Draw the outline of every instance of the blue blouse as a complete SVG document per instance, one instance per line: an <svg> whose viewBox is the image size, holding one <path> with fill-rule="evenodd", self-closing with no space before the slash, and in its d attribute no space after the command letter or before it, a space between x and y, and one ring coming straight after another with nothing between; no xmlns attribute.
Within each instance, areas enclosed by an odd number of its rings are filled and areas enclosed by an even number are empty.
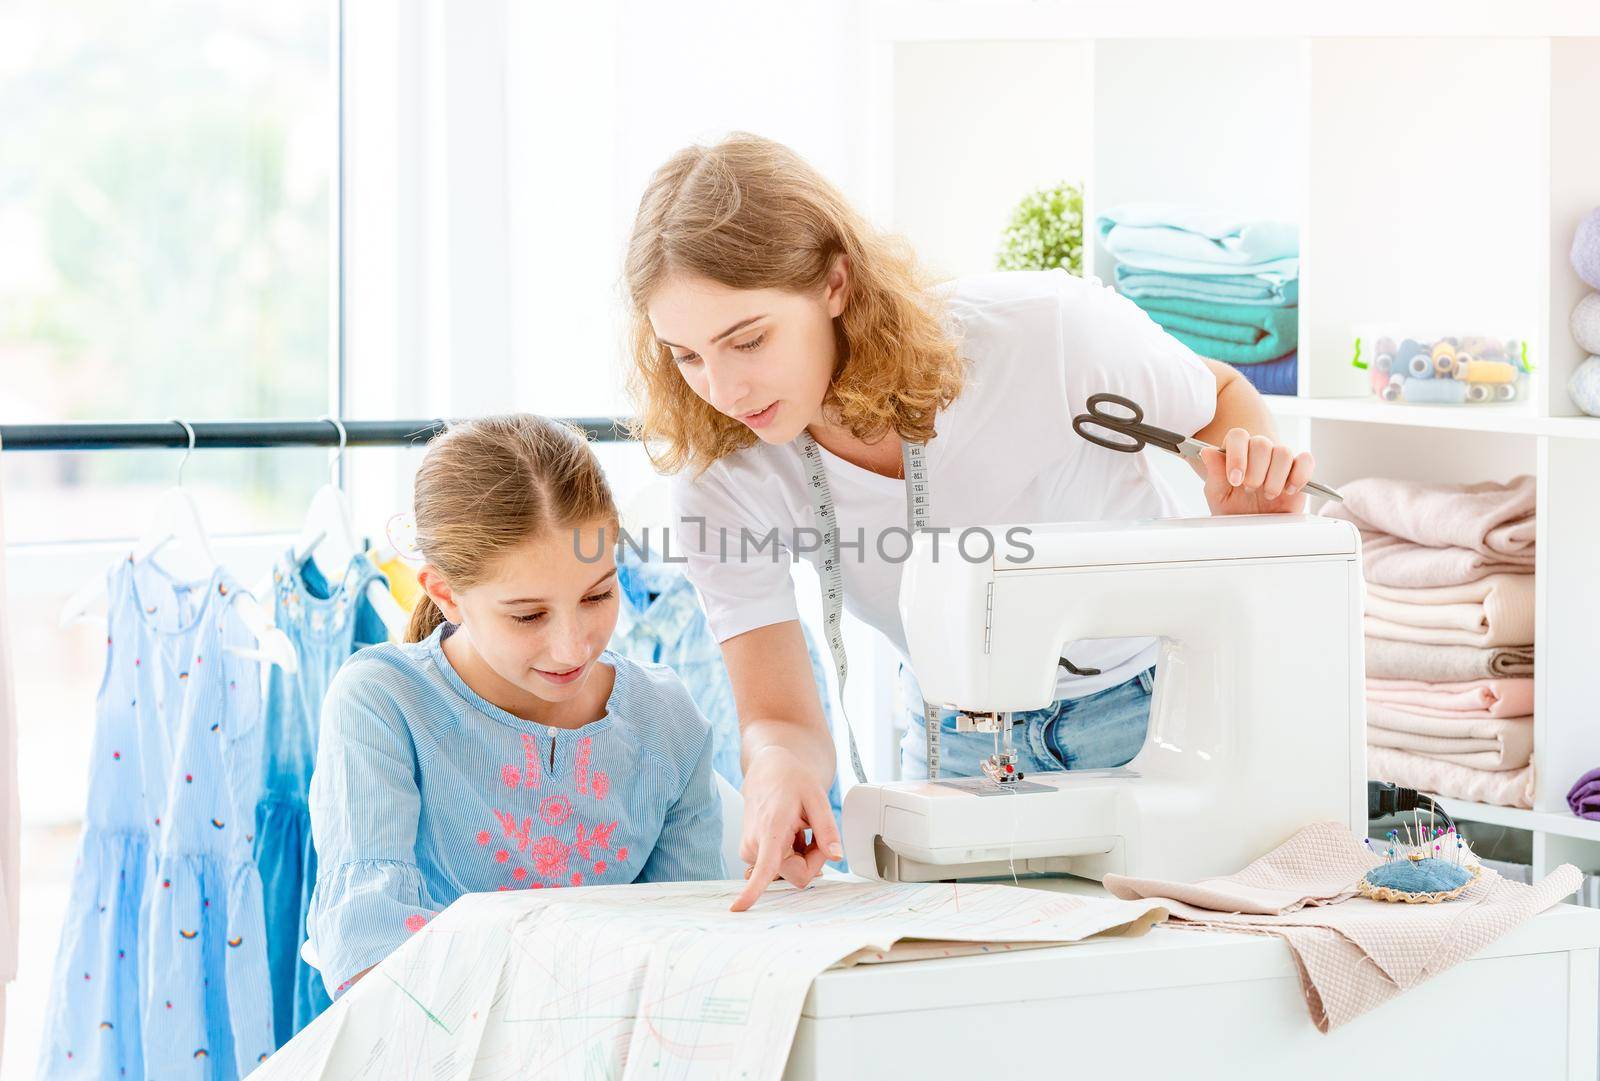
<svg viewBox="0 0 1600 1081"><path fill-rule="evenodd" d="M440 644L448 624L421 643L377 645L354 654L335 679L324 702L309 807L319 869L308 922L325 983L336 994L357 974L377 963L462 893L514 889L723 878L720 799L714 786L710 729L680 681L668 667L638 664L607 650L601 656L616 672L603 717L573 730L551 728L518 718L472 692L445 657Z"/></svg>

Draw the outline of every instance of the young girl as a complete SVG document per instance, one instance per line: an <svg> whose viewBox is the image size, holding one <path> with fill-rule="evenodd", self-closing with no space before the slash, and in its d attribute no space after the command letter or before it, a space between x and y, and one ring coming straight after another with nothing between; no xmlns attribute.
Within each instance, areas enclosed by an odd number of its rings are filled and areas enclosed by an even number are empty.
<svg viewBox="0 0 1600 1081"><path fill-rule="evenodd" d="M685 148L657 170L641 200L627 256L638 425L663 471L676 473L674 492L685 525L673 535L722 647L741 719L745 766L742 856L756 865L736 908L747 907L776 875L805 885L837 843L839 834L823 796L835 771L835 753L809 672L787 564L758 549L747 558L741 538L818 528L805 452L814 441L835 510L845 607L905 651L897 600L901 567L878 541L908 520L902 444L925 444L930 527L955 533L983 524L1156 518L1177 513L1173 495L1142 455L1109 452L1075 436L1070 422L1095 392L1115 392L1142 404L1148 422L1222 447L1205 453L1205 492L1212 514L1299 512L1314 462L1275 442L1263 400L1232 367L1197 357L1129 301L1094 281L1057 272L977 275L929 289L908 252L869 225L824 178L786 147L758 137L738 134L714 146ZM1151 638L1067 644L1069 659L1091 674L1063 676L1053 706L1014 715L1025 772L1121 765L1144 743L1156 651ZM945 775L974 775L993 737L959 738L948 712L942 719ZM926 776L924 712L913 688L902 757L904 777Z"/></svg>
<svg viewBox="0 0 1600 1081"><path fill-rule="evenodd" d="M462 893L481 891L723 877L720 803L713 781L709 727L669 668L639 665L606 650L618 613L614 552L618 515L601 469L580 432L541 417L516 414L456 424L431 444L415 480L415 512L424 590L404 643L361 650L340 670L325 700L309 805L319 869L308 922L325 983L337 995Z"/></svg>

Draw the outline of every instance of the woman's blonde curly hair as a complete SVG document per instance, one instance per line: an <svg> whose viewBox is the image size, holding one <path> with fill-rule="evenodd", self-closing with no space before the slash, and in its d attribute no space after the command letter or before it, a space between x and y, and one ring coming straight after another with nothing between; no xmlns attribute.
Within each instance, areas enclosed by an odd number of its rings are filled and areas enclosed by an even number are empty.
<svg viewBox="0 0 1600 1081"><path fill-rule="evenodd" d="M738 132L711 146L692 146L677 153L654 174L640 202L627 253L625 277L631 309L631 371L628 383L637 411L632 433L644 442L657 469L674 474L689 465L699 473L716 460L758 441L754 432L697 396L681 375L669 349L658 341L647 314L648 299L670 274L696 275L736 289L820 290L837 256L845 257L850 275L846 306L834 325L840 355L825 402L854 436L870 442L891 432L909 441L925 442L935 435L935 415L958 397L964 371L957 345L941 323L942 310L907 245L871 227L827 180L788 147L758 136Z"/></svg>

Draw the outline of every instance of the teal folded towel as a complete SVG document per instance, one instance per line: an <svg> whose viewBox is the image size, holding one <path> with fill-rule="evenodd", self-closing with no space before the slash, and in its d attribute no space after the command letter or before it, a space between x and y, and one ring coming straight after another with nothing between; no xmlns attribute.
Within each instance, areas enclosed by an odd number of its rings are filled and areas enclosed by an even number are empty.
<svg viewBox="0 0 1600 1081"><path fill-rule="evenodd" d="M1298 301L1298 278L1285 279L1252 275L1182 275L1118 265L1113 272L1117 291L1131 298L1160 297L1284 306L1295 306Z"/></svg>
<svg viewBox="0 0 1600 1081"><path fill-rule="evenodd" d="M1298 308L1255 305L1233 305L1173 298L1136 298L1135 302L1160 326L1199 355L1237 365L1274 361L1298 348Z"/></svg>

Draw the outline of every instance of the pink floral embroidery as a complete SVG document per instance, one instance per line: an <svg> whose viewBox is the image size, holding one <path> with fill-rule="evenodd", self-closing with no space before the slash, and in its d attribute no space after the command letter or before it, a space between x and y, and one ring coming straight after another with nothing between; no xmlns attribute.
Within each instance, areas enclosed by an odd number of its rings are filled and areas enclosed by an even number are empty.
<svg viewBox="0 0 1600 1081"><path fill-rule="evenodd" d="M596 800L604 800L609 792L609 777L604 771L596 770L591 773L591 790Z"/></svg>
<svg viewBox="0 0 1600 1081"><path fill-rule="evenodd" d="M495 810L495 814L507 838L515 840L518 851L527 851L531 841L532 817L524 817L520 825L512 815L505 811Z"/></svg>
<svg viewBox="0 0 1600 1081"><path fill-rule="evenodd" d="M572 806L570 800L563 794L559 793L545 798L540 804L540 815L544 822L552 827L559 827L569 819L572 813Z"/></svg>
<svg viewBox="0 0 1600 1081"><path fill-rule="evenodd" d="M617 849L616 852L616 858L621 861L626 861L628 857L628 848L624 846Z"/></svg>
<svg viewBox="0 0 1600 1081"><path fill-rule="evenodd" d="M526 879L528 873L526 868L519 866L513 870L512 875L513 879L520 882Z"/></svg>
<svg viewBox="0 0 1600 1081"><path fill-rule="evenodd" d="M501 773L502 781L506 787L514 789L520 786L521 778L518 769L514 765L504 764L501 768Z"/></svg>
<svg viewBox="0 0 1600 1081"><path fill-rule="evenodd" d="M485 846L489 843L491 836L487 830L480 830L476 836L477 843L481 846Z"/></svg>
<svg viewBox="0 0 1600 1081"><path fill-rule="evenodd" d="M509 852L503 848L494 852L494 859L500 863L506 863L509 859Z"/></svg>
<svg viewBox="0 0 1600 1081"><path fill-rule="evenodd" d="M583 877L581 872L573 872L570 880L573 887L582 886Z"/></svg>
<svg viewBox="0 0 1600 1081"><path fill-rule="evenodd" d="M421 930L428 922L428 917L421 914L412 914L405 919L404 924L408 931L414 933Z"/></svg>
<svg viewBox="0 0 1600 1081"><path fill-rule="evenodd" d="M530 847L536 870L545 877L555 877L567 871L570 854L570 847L554 837L548 835L541 838Z"/></svg>
<svg viewBox="0 0 1600 1081"><path fill-rule="evenodd" d="M596 874L604 874L607 869L607 863L603 860L594 862L593 869Z"/></svg>
<svg viewBox="0 0 1600 1081"><path fill-rule="evenodd" d="M614 821L607 824L595 827L592 832L587 832L585 824L580 822L577 827L577 838L573 846L585 860L591 858L591 847L596 847L603 850L611 848L611 837L618 823Z"/></svg>
<svg viewBox="0 0 1600 1081"><path fill-rule="evenodd" d="M589 792L590 759L592 743L592 738L585 737L578 741L574 764L575 784L576 789L580 794Z"/></svg>

